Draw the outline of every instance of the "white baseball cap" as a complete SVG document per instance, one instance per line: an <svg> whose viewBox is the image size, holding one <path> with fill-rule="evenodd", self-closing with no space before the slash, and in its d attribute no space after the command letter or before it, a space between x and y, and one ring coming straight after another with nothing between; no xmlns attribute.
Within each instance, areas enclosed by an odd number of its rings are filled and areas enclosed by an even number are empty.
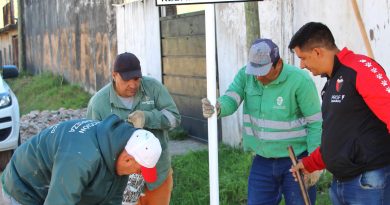
<svg viewBox="0 0 390 205"><path fill-rule="evenodd" d="M159 159L161 155L162 150L161 145L159 139L154 136L154 134L149 131L141 129L137 129L132 135L126 144L125 149L129 155L133 156L136 161L141 165L141 173L144 178L145 182L151 183L157 180L157 170L155 166Z"/></svg>

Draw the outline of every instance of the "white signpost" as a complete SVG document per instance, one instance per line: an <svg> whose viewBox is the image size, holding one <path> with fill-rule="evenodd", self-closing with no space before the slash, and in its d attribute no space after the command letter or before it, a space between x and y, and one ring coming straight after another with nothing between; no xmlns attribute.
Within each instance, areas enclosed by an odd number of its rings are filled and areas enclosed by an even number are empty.
<svg viewBox="0 0 390 205"><path fill-rule="evenodd" d="M206 47L206 67L207 89L207 97L214 106L216 102L216 51L215 28L215 17L214 4L207 4L205 12L205 19ZM219 205L219 186L218 163L218 138L217 115L215 114L208 119L208 140L209 162L209 173L210 195L210 205Z"/></svg>

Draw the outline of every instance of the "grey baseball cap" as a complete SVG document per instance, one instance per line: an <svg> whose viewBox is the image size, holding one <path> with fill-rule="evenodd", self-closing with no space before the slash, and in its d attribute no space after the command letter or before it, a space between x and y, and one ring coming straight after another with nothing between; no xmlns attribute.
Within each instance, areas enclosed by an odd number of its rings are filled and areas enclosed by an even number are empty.
<svg viewBox="0 0 390 205"><path fill-rule="evenodd" d="M269 39L257 39L252 45L249 51L248 64L247 62L246 69L246 73L249 74L257 76L264 76L268 74L272 66L272 64L276 62L279 58L279 50L277 45Z"/></svg>

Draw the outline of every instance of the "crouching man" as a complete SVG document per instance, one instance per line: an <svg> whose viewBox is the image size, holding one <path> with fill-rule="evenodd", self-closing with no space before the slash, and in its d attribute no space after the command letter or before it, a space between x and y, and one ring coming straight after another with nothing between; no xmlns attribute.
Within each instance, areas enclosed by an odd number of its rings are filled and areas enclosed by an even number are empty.
<svg viewBox="0 0 390 205"><path fill-rule="evenodd" d="M17 148L11 160L2 174L3 196L11 204L37 205L42 204L48 205L93 204L114 204L121 205L123 192L127 184L128 174L141 173L145 181L154 182L157 178L157 172L155 166L161 154L161 146L159 141L151 132L133 127L115 115L111 115L102 121L86 120L72 120L52 126L44 130Z"/></svg>

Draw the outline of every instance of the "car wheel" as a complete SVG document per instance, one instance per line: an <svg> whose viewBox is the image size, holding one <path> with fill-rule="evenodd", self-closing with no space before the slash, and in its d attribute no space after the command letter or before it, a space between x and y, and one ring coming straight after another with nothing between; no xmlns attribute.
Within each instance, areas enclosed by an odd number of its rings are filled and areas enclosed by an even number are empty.
<svg viewBox="0 0 390 205"><path fill-rule="evenodd" d="M13 150L8 150L6 151L0 152L0 171L3 171L5 168L7 164L11 158L13 153Z"/></svg>
<svg viewBox="0 0 390 205"><path fill-rule="evenodd" d="M14 150L9 150L1 152L0 153L0 169L1 173L3 171L10 160L14 152ZM19 133L18 144L19 147L21 144L21 138Z"/></svg>

